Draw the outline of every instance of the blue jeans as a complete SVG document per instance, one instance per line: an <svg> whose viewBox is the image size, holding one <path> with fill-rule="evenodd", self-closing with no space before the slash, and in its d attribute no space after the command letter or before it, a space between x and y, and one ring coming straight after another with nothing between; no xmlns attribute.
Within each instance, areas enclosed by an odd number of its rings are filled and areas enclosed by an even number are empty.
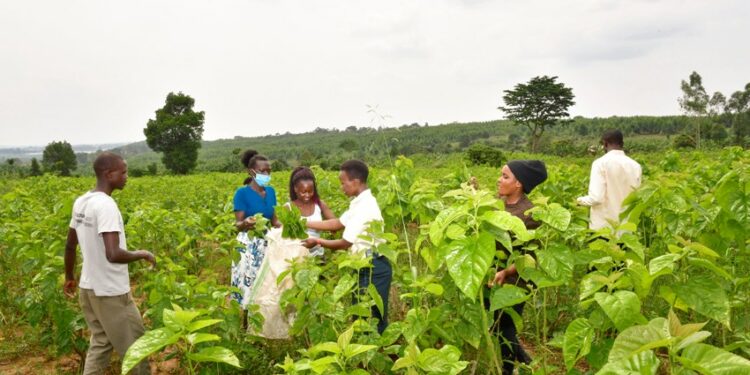
<svg viewBox="0 0 750 375"><path fill-rule="evenodd" d="M367 294L367 290L371 281L374 285L383 302L383 313L381 313L377 306L373 306L371 310L372 317L379 319L378 326L378 331L381 335L388 325L387 319L388 315L389 292L392 279L392 268L387 258L378 254L374 254L372 260L373 268L364 268L359 270L359 295ZM354 297L354 303L358 302L356 294Z"/></svg>

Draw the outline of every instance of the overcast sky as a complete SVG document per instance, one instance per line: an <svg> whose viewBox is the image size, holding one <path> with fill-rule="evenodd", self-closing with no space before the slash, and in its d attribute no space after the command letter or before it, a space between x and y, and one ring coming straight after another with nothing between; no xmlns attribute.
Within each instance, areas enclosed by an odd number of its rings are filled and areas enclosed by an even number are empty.
<svg viewBox="0 0 750 375"><path fill-rule="evenodd" d="M143 128L170 91L182 91L196 99L196 109L206 111L204 140L310 130L319 127L369 126L368 105L378 106L380 112L391 117L385 125L500 119L501 92L536 75L557 75L577 96L571 114L587 116L679 114L680 81L695 70L702 74L707 91L721 91L727 96L750 82L750 0L681 1L609 0L554 1L427 0L253 1L144 1L0 0L0 145L43 145L56 139L75 143L107 143L144 140Z"/></svg>

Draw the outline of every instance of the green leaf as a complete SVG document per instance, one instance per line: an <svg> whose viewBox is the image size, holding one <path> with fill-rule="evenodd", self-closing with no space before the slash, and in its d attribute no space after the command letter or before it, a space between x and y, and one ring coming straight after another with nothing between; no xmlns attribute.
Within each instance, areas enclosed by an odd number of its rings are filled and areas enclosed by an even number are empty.
<svg viewBox="0 0 750 375"><path fill-rule="evenodd" d="M177 310L163 309L163 321L166 327L173 331L177 332L182 330L186 328L191 321L202 313L198 311L188 310Z"/></svg>
<svg viewBox="0 0 750 375"><path fill-rule="evenodd" d="M592 325L586 318L578 318L569 324L565 332L563 343L563 355L566 366L568 370L572 369L579 359L589 354L595 333Z"/></svg>
<svg viewBox="0 0 750 375"><path fill-rule="evenodd" d="M457 348L451 345L446 345L438 350L430 347L418 355L418 362L420 369L428 373L452 375L460 373L469 363L465 361L460 361L461 351Z"/></svg>
<svg viewBox="0 0 750 375"><path fill-rule="evenodd" d="M454 243L460 243L459 248L454 248L448 253L446 257L449 273L457 287L468 297L473 300L476 299L479 288L494 256L495 250L495 242L493 236L485 232L476 235Z"/></svg>
<svg viewBox="0 0 750 375"><path fill-rule="evenodd" d="M425 286L425 290L434 295L438 296L442 296L444 292L444 289L442 285L435 283L430 283Z"/></svg>
<svg viewBox="0 0 750 375"><path fill-rule="evenodd" d="M595 271L585 275L582 279L580 283L580 294L579 299L584 300L593 295L597 292L602 288L607 285L608 280L604 273L599 271Z"/></svg>
<svg viewBox="0 0 750 375"><path fill-rule="evenodd" d="M490 300L490 311L494 311L500 309L513 306L525 301L530 297L523 288L512 285L506 284L501 287L492 288Z"/></svg>
<svg viewBox="0 0 750 375"><path fill-rule="evenodd" d="M339 348L345 348L350 342L353 336L353 333L354 329L352 325L351 327L346 330L342 333L339 336L337 341Z"/></svg>
<svg viewBox="0 0 750 375"><path fill-rule="evenodd" d="M186 338L191 345L195 345L204 342L213 341L217 341L221 339L218 335L206 333L191 333L186 336Z"/></svg>
<svg viewBox="0 0 750 375"><path fill-rule="evenodd" d="M446 234L447 237L452 240L456 240L466 238L465 233L466 229L461 226L456 224L450 224L447 229Z"/></svg>
<svg viewBox="0 0 750 375"><path fill-rule="evenodd" d="M465 209L455 206L451 206L440 212L430 226L429 234L430 240L434 245L439 245L442 241L449 225L450 225L455 221L466 215Z"/></svg>
<svg viewBox="0 0 750 375"><path fill-rule="evenodd" d="M674 269L675 262L681 258L681 254L667 254L660 256L653 259L649 262L649 273L653 276L658 274L664 271L669 271L666 273L671 273Z"/></svg>
<svg viewBox="0 0 750 375"><path fill-rule="evenodd" d="M660 362L652 351L643 351L631 357L625 358L621 360L607 363L596 375L648 375L657 374L660 364Z"/></svg>
<svg viewBox="0 0 750 375"><path fill-rule="evenodd" d="M557 244L553 244L547 248L536 252L538 264L554 282L553 285L561 285L570 281L573 275L573 268L575 263L575 259L569 248L563 245Z"/></svg>
<svg viewBox="0 0 750 375"><path fill-rule="evenodd" d="M628 291L618 291L611 295L603 292L595 294L595 299L605 313L614 323L616 328L620 331L639 323L645 323L647 319L640 313L641 305L640 301L635 293Z"/></svg>
<svg viewBox="0 0 750 375"><path fill-rule="evenodd" d="M517 239L525 242L531 240L531 235L527 230L522 220L506 211L492 210L484 213L480 216L480 220L502 230L513 232L516 236Z"/></svg>
<svg viewBox="0 0 750 375"><path fill-rule="evenodd" d="M560 231L566 231L571 221L571 215L569 211L557 203L553 203L547 206L537 206L537 208L533 209L533 218L536 220L542 221L551 227Z"/></svg>
<svg viewBox="0 0 750 375"><path fill-rule="evenodd" d="M203 328L222 322L224 320L218 319L206 319L197 321L190 323L187 328L188 332L194 332Z"/></svg>
<svg viewBox="0 0 750 375"><path fill-rule="evenodd" d="M238 359L232 351L223 347L218 346L214 347L205 348L196 353L188 353L187 356L192 360L198 362L210 362L225 363L241 369L241 367Z"/></svg>
<svg viewBox="0 0 750 375"><path fill-rule="evenodd" d="M331 364L335 363L337 360L337 358L333 356L326 356L310 362L309 366L311 370L317 374L322 374L327 370L331 368Z"/></svg>
<svg viewBox="0 0 750 375"><path fill-rule="evenodd" d="M725 291L720 284L710 278L703 275L695 275L690 277L685 284L675 284L672 287L678 297L682 300L692 309L703 315L719 322L731 329L730 324L730 304Z"/></svg>
<svg viewBox="0 0 750 375"><path fill-rule="evenodd" d="M351 358L359 354L361 354L379 347L375 345L371 345L355 344L348 344L344 349L343 354L346 359Z"/></svg>
<svg viewBox="0 0 750 375"><path fill-rule="evenodd" d="M687 347L677 358L679 362L688 368L699 372L703 374L720 375L738 375L750 373L750 361L742 357L713 346L699 343L697 343Z"/></svg>
<svg viewBox="0 0 750 375"><path fill-rule="evenodd" d="M309 269L307 268L302 269L294 275L294 281L302 290L306 291L310 291L317 283L320 272L320 268L313 268Z"/></svg>
<svg viewBox="0 0 750 375"><path fill-rule="evenodd" d="M318 344L309 349L309 354L314 355L320 352L327 352L337 354L341 354L342 350L338 343L332 342L325 342Z"/></svg>
<svg viewBox="0 0 750 375"><path fill-rule="evenodd" d="M710 260L700 258L690 257L689 256L688 261L689 265L700 267L709 270L713 272L717 275L729 281L733 280L732 276L724 269L719 266Z"/></svg>
<svg viewBox="0 0 750 375"><path fill-rule="evenodd" d="M345 273L340 279L333 291L333 296L334 302L339 301L343 297L348 294L357 282L353 274L349 273Z"/></svg>
<svg viewBox="0 0 750 375"><path fill-rule="evenodd" d="M148 331L134 342L128 349L122 361L122 373L126 374L141 361L154 353L169 345L176 343L180 337L179 333L176 334L166 327Z"/></svg>
<svg viewBox="0 0 750 375"><path fill-rule="evenodd" d="M645 325L640 325L631 327L624 330L618 335L609 354L609 363L625 360L640 353L659 347L664 347L670 345L669 325L667 319L663 318L656 318Z"/></svg>
<svg viewBox="0 0 750 375"><path fill-rule="evenodd" d="M368 294L375 303L376 307L381 314L381 317L384 312L384 306L382 298L378 292L374 284L370 283L368 286Z"/></svg>

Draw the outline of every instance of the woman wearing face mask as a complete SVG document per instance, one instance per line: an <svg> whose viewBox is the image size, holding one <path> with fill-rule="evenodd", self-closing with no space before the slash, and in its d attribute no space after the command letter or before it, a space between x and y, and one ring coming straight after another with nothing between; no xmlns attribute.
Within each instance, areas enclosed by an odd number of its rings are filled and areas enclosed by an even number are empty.
<svg viewBox="0 0 750 375"><path fill-rule="evenodd" d="M238 250L240 257L238 264L232 263L231 285L240 289L241 293L233 293L233 298L237 300L245 310L251 299L250 294L265 253L267 243L264 238L248 235L247 231L255 227L255 220L253 216L259 213L269 220L274 227L280 226L274 211L277 202L275 190L270 186L271 176L271 166L268 159L254 150L248 150L242 155L241 162L247 169L249 177L245 181L245 185L237 189L234 195L235 226L240 232L237 238L242 245Z"/></svg>
<svg viewBox="0 0 750 375"><path fill-rule="evenodd" d="M291 174L289 184L289 188L290 202L286 205L293 204L298 207L301 213L302 217L309 221L319 221L331 219L336 219L335 215L325 203L320 198L317 191L315 176L310 168L301 166L294 169ZM323 247L317 246L309 250L311 255L319 256L323 255ZM319 232L313 229L308 229L307 232L310 237L319 238L320 236Z"/></svg>

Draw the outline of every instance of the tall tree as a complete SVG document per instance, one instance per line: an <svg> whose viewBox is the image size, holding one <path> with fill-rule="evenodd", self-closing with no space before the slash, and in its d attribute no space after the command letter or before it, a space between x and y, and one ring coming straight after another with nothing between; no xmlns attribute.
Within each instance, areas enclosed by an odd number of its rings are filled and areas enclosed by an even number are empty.
<svg viewBox="0 0 750 375"><path fill-rule="evenodd" d="M39 164L37 159L36 158L32 158L31 163L31 167L30 172L31 176L38 176L42 175L42 172Z"/></svg>
<svg viewBox="0 0 750 375"><path fill-rule="evenodd" d="M572 89L567 87L562 83L556 82L557 76L538 76L533 78L527 83L517 84L514 89L504 91L503 101L505 105L498 108L505 112L508 119L518 124L526 126L531 132L531 151L536 153L540 139L546 129L557 124L569 122L568 108L575 104Z"/></svg>
<svg viewBox="0 0 750 375"><path fill-rule="evenodd" d="M696 141L697 148L701 147L701 124L703 118L707 113L709 101L709 96L702 84L702 78L697 72L693 71L689 77L689 81L681 80L681 89L683 93L682 97L678 99L679 105L687 116L692 117L695 125Z"/></svg>
<svg viewBox="0 0 750 375"><path fill-rule="evenodd" d="M726 110L730 115L732 119L732 125L734 136L734 143L743 147L746 145L745 138L750 137L750 83L746 83L744 90L737 91L732 94L726 104Z"/></svg>
<svg viewBox="0 0 750 375"><path fill-rule="evenodd" d="M45 170L49 172L57 173L63 176L70 176L71 172L72 171L77 169L77 159L71 145L65 141L59 142L50 142L45 148L43 152L42 164Z"/></svg>
<svg viewBox="0 0 750 375"><path fill-rule="evenodd" d="M186 174L195 168L203 132L204 111L197 112L193 111L194 99L180 92L176 94L168 93L164 107L156 110L156 118L148 121L147 126L144 130L148 145L152 150L163 153L162 161L166 168L176 174Z"/></svg>

